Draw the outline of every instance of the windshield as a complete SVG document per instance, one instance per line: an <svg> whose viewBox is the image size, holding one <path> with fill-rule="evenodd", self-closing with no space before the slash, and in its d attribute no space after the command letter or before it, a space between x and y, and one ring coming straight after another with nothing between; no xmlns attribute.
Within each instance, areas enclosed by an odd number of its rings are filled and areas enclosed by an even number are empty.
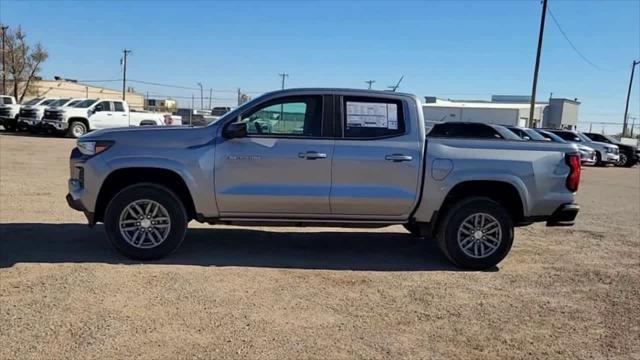
<svg viewBox="0 0 640 360"><path fill-rule="evenodd" d="M13 103L11 98L9 97L2 97L2 103L5 104L11 104Z"/></svg>
<svg viewBox="0 0 640 360"><path fill-rule="evenodd" d="M48 99L44 101L39 105L44 106L48 106L57 101L57 99Z"/></svg>
<svg viewBox="0 0 640 360"><path fill-rule="evenodd" d="M55 101L54 101L50 103L50 106L62 106L67 103L70 99L60 99Z"/></svg>
<svg viewBox="0 0 640 360"><path fill-rule="evenodd" d="M75 105L74 107L79 108L87 108L94 104L97 100L95 99L90 99L88 100L84 100Z"/></svg>
<svg viewBox="0 0 640 360"><path fill-rule="evenodd" d="M522 138L521 138L513 132L505 127L497 125L493 125L493 127L504 139L509 140L515 140L522 141Z"/></svg>
<svg viewBox="0 0 640 360"><path fill-rule="evenodd" d="M577 133L577 136L583 141L587 142L591 142L594 140L592 140L585 135L581 133Z"/></svg>
<svg viewBox="0 0 640 360"><path fill-rule="evenodd" d="M541 135L542 136L555 142L561 143L565 143L567 142L555 134L553 133L542 130L537 130Z"/></svg>
<svg viewBox="0 0 640 360"><path fill-rule="evenodd" d="M547 139L534 130L530 129L523 129L524 132L529 136L531 140L540 141L547 141Z"/></svg>
<svg viewBox="0 0 640 360"><path fill-rule="evenodd" d="M35 98L23 104L24 105L34 105L38 103L44 99L42 98Z"/></svg>
<svg viewBox="0 0 640 360"><path fill-rule="evenodd" d="M607 139L613 144L617 144L621 142L620 141L613 137L609 135L605 135L603 134L602 136Z"/></svg>

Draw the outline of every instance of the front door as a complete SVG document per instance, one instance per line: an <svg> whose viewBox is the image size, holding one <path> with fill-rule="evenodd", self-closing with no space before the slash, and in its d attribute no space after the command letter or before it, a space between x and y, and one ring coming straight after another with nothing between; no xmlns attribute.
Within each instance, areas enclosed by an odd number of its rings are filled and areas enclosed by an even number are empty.
<svg viewBox="0 0 640 360"><path fill-rule="evenodd" d="M109 101L99 101L93 109L93 114L89 117L90 125L91 129L101 129L108 128L112 127L114 114L112 110L112 103Z"/></svg>
<svg viewBox="0 0 640 360"><path fill-rule="evenodd" d="M258 104L240 115L239 120L246 123L248 135L242 138L226 139L222 138L216 147L215 172L215 187L217 203L221 216L252 217L291 217L309 215L330 215L329 197L331 186L331 163L333 154L334 140L323 134L323 96L294 96L275 99Z"/></svg>
<svg viewBox="0 0 640 360"><path fill-rule="evenodd" d="M424 141L418 137L422 132L411 130L410 126L417 126L404 115L411 110L402 100L382 97L345 97L338 102L342 132L342 138L336 140L332 169L333 181L330 202L334 216L359 216L376 217L381 219L406 218L413 210L417 202L420 187L419 183L423 152L422 145ZM414 109L412 116L418 116Z"/></svg>

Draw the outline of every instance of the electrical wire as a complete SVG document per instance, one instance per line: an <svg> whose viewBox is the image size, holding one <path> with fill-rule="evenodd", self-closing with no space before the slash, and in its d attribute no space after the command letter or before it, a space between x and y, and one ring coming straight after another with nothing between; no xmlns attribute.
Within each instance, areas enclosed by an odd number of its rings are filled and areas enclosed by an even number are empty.
<svg viewBox="0 0 640 360"><path fill-rule="evenodd" d="M607 70L602 68L594 63L590 60L581 52L580 52L570 39L562 28L558 21L551 10L550 6L548 10L550 16L560 32L565 39L569 44L571 47L583 60L594 68L601 71L609 71Z"/></svg>

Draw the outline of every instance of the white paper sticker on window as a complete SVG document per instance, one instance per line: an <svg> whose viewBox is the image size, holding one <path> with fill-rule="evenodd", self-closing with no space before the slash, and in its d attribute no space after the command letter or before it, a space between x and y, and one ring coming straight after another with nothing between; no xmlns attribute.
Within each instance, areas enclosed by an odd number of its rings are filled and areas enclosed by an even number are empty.
<svg viewBox="0 0 640 360"><path fill-rule="evenodd" d="M397 104L361 102L347 102L347 127L370 127L379 128L398 129Z"/></svg>

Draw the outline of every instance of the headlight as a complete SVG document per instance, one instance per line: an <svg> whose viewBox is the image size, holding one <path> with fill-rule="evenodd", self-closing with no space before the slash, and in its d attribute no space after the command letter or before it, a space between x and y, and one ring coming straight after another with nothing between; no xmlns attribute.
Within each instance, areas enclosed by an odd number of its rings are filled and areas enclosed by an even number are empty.
<svg viewBox="0 0 640 360"><path fill-rule="evenodd" d="M607 153L615 153L615 148L609 147L607 147L606 150Z"/></svg>
<svg viewBox="0 0 640 360"><path fill-rule="evenodd" d="M87 141L77 140L77 147L81 153L85 155L92 156L103 152L113 145L113 141Z"/></svg>

